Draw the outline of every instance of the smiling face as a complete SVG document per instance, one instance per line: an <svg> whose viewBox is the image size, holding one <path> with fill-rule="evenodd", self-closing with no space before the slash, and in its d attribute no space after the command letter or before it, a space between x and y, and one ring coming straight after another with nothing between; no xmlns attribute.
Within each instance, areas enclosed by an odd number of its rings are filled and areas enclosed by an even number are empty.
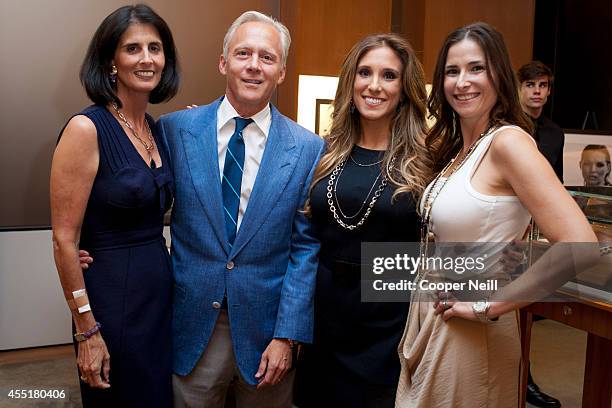
<svg viewBox="0 0 612 408"><path fill-rule="evenodd" d="M226 92L229 101L242 117L250 117L263 109L269 102L273 92L278 84L283 82L286 68L282 65L280 33L270 24L259 22L248 22L239 26L228 45L228 55L227 59L221 56L219 66L220 72L226 76L227 83Z"/></svg>
<svg viewBox="0 0 612 408"><path fill-rule="evenodd" d="M387 46L382 46L370 50L363 55L358 63L355 76L353 91L353 101L362 121L387 121L389 124L399 104L402 92L402 80L401 75L403 68L402 62L395 52Z"/></svg>
<svg viewBox="0 0 612 408"><path fill-rule="evenodd" d="M519 95L520 95L520 101L524 111L528 113L532 111L537 111L541 112L541 110L546 103L547 99L550 94L550 84L548 76L542 76L531 80L527 80L521 83Z"/></svg>
<svg viewBox="0 0 612 408"><path fill-rule="evenodd" d="M582 174L585 186L604 186L606 183L606 177L611 173L611 164L604 150L600 149L601 150L585 150L582 154L580 164Z"/></svg>
<svg viewBox="0 0 612 408"><path fill-rule="evenodd" d="M445 66L444 83L445 98L462 120L477 120L484 117L488 118L490 112L497 100L497 93L494 86L487 73L488 65L483 51L477 43L470 39L464 39L449 48ZM491 71L491 76L495 75Z"/></svg>
<svg viewBox="0 0 612 408"><path fill-rule="evenodd" d="M135 23L130 25L120 38L112 63L117 67L117 95L134 92L148 94L159 84L165 64L165 59L162 42L158 33L154 26L147 24Z"/></svg>

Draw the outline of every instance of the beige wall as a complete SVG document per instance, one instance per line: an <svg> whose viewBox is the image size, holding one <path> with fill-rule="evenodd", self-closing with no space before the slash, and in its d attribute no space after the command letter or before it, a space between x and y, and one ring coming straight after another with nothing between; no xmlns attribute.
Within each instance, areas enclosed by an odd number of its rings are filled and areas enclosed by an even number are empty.
<svg viewBox="0 0 612 408"><path fill-rule="evenodd" d="M78 71L91 36L104 17L127 2L114 0L25 0L15 1L3 0L0 4L0 79L2 94L0 98L0 192L0 227L49 225L48 181L51 158L58 132L70 116L90 104L78 80ZM242 12L252 8L278 17L279 0L236 0L220 2L213 0L148 0L149 4L167 21L173 32L183 70L183 81L179 95L167 104L151 106L150 112L155 116L184 107L188 103L204 104L221 95L226 85L217 68L223 36L228 26Z"/></svg>
<svg viewBox="0 0 612 408"><path fill-rule="evenodd" d="M149 4L166 19L174 33L183 69L183 82L179 95L169 103L150 107L154 116L181 108L190 103L205 104L224 92L224 79L218 72L217 66L224 32L233 19L246 9L256 9L281 18L291 31L293 40L288 62L286 81L279 88L277 101L280 110L292 118L296 118L298 74L336 75L347 52L356 41L367 34L395 30L406 36L412 43L430 79L441 42L448 32L461 25L482 19L498 27L506 39L514 65L518 66L531 58L535 0L383 0L375 2L363 0L235 0L220 2L213 0L149 0ZM0 77L2 93L0 100L0 192L0 227L49 225L48 192L48 178L52 152L58 132L70 115L77 112L89 103L78 81L78 71L89 40L101 20L125 1L67 0L31 0L11 1L0 1Z"/></svg>

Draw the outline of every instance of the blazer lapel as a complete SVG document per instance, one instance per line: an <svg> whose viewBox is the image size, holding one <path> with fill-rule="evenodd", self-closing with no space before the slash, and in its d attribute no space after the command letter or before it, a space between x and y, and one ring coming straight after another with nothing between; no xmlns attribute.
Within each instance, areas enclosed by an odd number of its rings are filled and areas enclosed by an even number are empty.
<svg viewBox="0 0 612 408"><path fill-rule="evenodd" d="M235 256L253 236L266 219L269 213L278 200L286 186L297 162L297 156L295 139L286 124L285 120L275 107L271 106L272 121L264 153L249 202L240 227L236 236L236 240L230 253L231 257Z"/></svg>
<svg viewBox="0 0 612 408"><path fill-rule="evenodd" d="M224 226L224 219L222 209L222 198L217 149L217 132L216 128L217 118L217 111L220 101L220 100L206 107L206 111L199 115L186 127L180 130L191 175L191 180L210 223L225 252L229 254L229 245ZM188 182L186 179L181 182Z"/></svg>

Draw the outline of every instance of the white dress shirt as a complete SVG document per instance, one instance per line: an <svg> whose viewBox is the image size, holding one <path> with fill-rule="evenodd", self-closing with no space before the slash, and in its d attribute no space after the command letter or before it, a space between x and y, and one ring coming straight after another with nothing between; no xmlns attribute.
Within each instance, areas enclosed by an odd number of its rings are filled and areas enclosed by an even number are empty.
<svg viewBox="0 0 612 408"><path fill-rule="evenodd" d="M240 201L237 222L237 230L239 229L251 195L264 151L271 124L271 112L270 105L267 103L266 107L251 117L254 122L249 124L243 131L243 137L245 144L245 159L241 187ZM235 122L233 118L239 115L226 96L222 101L217 112L217 142L220 179L222 182L225 158L229 141L235 130Z"/></svg>

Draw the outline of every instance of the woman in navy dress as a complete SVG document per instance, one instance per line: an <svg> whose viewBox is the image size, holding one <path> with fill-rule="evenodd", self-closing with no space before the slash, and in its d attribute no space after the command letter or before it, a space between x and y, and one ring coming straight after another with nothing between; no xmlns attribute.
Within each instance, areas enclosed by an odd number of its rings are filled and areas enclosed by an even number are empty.
<svg viewBox="0 0 612 408"><path fill-rule="evenodd" d="M81 69L81 81L94 104L71 118L63 130L54 154L51 175L51 201L54 253L63 291L72 313L83 406L172 406L171 366L171 297L173 281L170 262L163 235L163 216L172 204L172 178L163 141L159 137L155 123L146 111L149 102L158 103L169 99L177 93L179 75L172 35L166 23L147 5L121 7L106 17L94 35ZM79 264L79 248L87 250L96 261L83 273Z"/></svg>

